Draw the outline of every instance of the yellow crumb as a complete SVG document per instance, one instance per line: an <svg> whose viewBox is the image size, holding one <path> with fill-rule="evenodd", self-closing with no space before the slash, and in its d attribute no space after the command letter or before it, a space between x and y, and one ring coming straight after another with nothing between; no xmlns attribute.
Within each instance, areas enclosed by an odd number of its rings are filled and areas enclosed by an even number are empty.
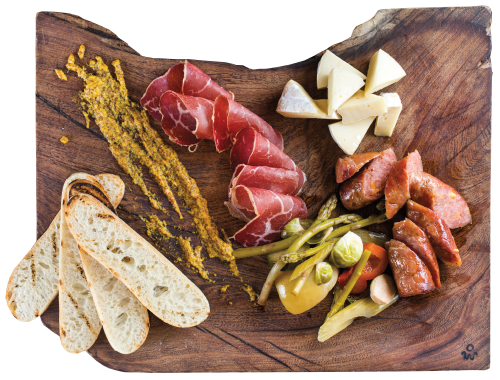
<svg viewBox="0 0 500 380"><path fill-rule="evenodd" d="M79 48L78 53L77 53L79 58L82 59L83 59L83 58L85 51L85 47L82 43Z"/></svg>
<svg viewBox="0 0 500 380"><path fill-rule="evenodd" d="M223 286L222 286L220 290L221 293L225 293L226 292L228 287L231 285L228 284Z"/></svg>
<svg viewBox="0 0 500 380"><path fill-rule="evenodd" d="M55 71L59 79L66 81L67 81L67 78L65 74L62 70L58 69L55 69Z"/></svg>
<svg viewBox="0 0 500 380"><path fill-rule="evenodd" d="M75 58L73 54L70 54L68 58L67 63L72 64L76 63L75 62Z"/></svg>
<svg viewBox="0 0 500 380"><path fill-rule="evenodd" d="M64 144L66 144L69 140L66 136L62 136L60 139L60 141Z"/></svg>
<svg viewBox="0 0 500 380"><path fill-rule="evenodd" d="M84 115L86 122L86 128L89 128L90 122L90 120L87 112L83 111L82 111Z"/></svg>

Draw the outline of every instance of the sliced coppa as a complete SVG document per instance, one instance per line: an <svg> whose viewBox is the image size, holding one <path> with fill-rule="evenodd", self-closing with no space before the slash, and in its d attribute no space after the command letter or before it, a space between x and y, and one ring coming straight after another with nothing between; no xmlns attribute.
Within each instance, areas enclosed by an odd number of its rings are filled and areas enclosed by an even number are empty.
<svg viewBox="0 0 500 380"><path fill-rule="evenodd" d="M465 226L471 222L471 215L467 204L463 197L454 189L450 186L442 182L430 174L423 172L417 172L412 175L410 185L410 191L411 199L423 206L431 209L444 221L450 229L457 228Z"/></svg>
<svg viewBox="0 0 500 380"><path fill-rule="evenodd" d="M224 96L220 96L215 100L214 107L214 114L213 118L214 126L214 139L217 151L221 152L230 147L234 141L237 133L242 129L246 127L253 128L281 150L283 150L283 136L264 120L246 108L234 101Z"/></svg>
<svg viewBox="0 0 500 380"><path fill-rule="evenodd" d="M355 174L366 164L372 160L380 155L380 152L371 152L365 153L357 154L338 159L336 165L335 169L336 175L336 182L341 183L350 178Z"/></svg>
<svg viewBox="0 0 500 380"><path fill-rule="evenodd" d="M421 229L409 219L404 219L406 220L394 224L393 229L393 235L394 239L402 242L414 252L415 252L428 268L432 276L436 288L441 288L439 269L438 263L434 252L429 240L422 229Z"/></svg>
<svg viewBox="0 0 500 380"><path fill-rule="evenodd" d="M307 218L307 208L303 200L297 197L280 194L264 189L255 188L239 185L231 189L231 202L226 202L226 205L233 216L249 222L244 227L235 233L234 239L246 247L256 246L270 243L279 239L283 227L291 220L297 217L303 219Z"/></svg>
<svg viewBox="0 0 500 380"><path fill-rule="evenodd" d="M381 152L379 156L375 158L368 164L362 168L359 172L349 179L341 184L340 189L340 198L342 203L346 209L351 210L359 209L381 198L384 194L384 190L388 176L397 161L394 151L390 148Z"/></svg>
<svg viewBox="0 0 500 380"><path fill-rule="evenodd" d="M418 151L414 151L397 163L392 170L388 178L385 190L385 205L387 218L390 219L402 208L410 197L410 180L414 172L419 172L423 171L422 161Z"/></svg>
<svg viewBox="0 0 500 380"><path fill-rule="evenodd" d="M301 189L300 186L301 178L296 171L289 170L264 166L255 166L240 164L236 168L230 183L229 193L233 187L240 185L268 190L285 195L298 195Z"/></svg>
<svg viewBox="0 0 500 380"><path fill-rule="evenodd" d="M230 156L231 168L234 170L238 165L242 164L254 166L265 166L296 171L299 175L299 189L305 183L306 177L300 168L298 168L292 159L258 132L251 128L244 128L237 133L234 144L231 150Z"/></svg>
<svg viewBox="0 0 500 380"><path fill-rule="evenodd" d="M182 93L185 95L204 98L213 101L220 95L228 98L233 99L234 95L224 89L216 83L206 74L198 68L190 63L186 60L184 64L184 76L182 84Z"/></svg>
<svg viewBox="0 0 500 380"><path fill-rule="evenodd" d="M429 239L430 242L438 259L447 264L459 266L461 265L461 259L455 242L450 230L444 221L432 210L413 201L409 200L407 203L407 217L423 230Z"/></svg>
<svg viewBox="0 0 500 380"><path fill-rule="evenodd" d="M400 297L407 297L430 292L436 288L428 268L416 254L402 242L395 240L391 240L384 244L388 253L389 263L391 267Z"/></svg>

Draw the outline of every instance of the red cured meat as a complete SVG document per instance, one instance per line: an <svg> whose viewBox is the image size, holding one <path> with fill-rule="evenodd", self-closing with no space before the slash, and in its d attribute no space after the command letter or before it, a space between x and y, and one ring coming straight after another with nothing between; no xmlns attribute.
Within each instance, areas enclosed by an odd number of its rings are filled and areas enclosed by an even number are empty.
<svg viewBox="0 0 500 380"><path fill-rule="evenodd" d="M429 240L422 229L421 229L409 219L404 219L406 220L394 224L393 229L393 235L394 239L402 242L414 252L415 252L428 268L432 276L436 288L441 288L439 269L438 263L434 252Z"/></svg>
<svg viewBox="0 0 500 380"><path fill-rule="evenodd" d="M423 230L429 239L436 255L438 259L448 264L459 266L461 265L461 259L455 242L450 230L444 221L432 210L410 200L407 203L407 217Z"/></svg>
<svg viewBox="0 0 500 380"><path fill-rule="evenodd" d="M237 133L242 129L246 127L253 128L281 150L283 150L283 140L282 135L260 117L236 102L224 96L220 96L215 100L214 107L214 139L217 151L221 152L230 147L234 141Z"/></svg>
<svg viewBox="0 0 500 380"><path fill-rule="evenodd" d="M455 190L450 186L442 182L430 174L423 172L413 173L410 184L410 191L411 199L423 206L431 209L442 219L443 219L450 229L462 227L471 223L471 215L467 204L463 197Z"/></svg>
<svg viewBox="0 0 500 380"><path fill-rule="evenodd" d="M369 164L365 165L358 173L340 185L340 198L342 203L346 209L351 210L359 209L381 198L384 194L384 190L386 183L388 177L397 160L393 150L390 148L380 153L380 155L372 160Z"/></svg>
<svg viewBox="0 0 500 380"><path fill-rule="evenodd" d="M236 168L231 181L229 191L233 188L239 185L243 185L247 187L261 188L285 195L297 195L300 191L300 177L296 171L289 170L264 166L257 167L248 165L240 164Z"/></svg>
<svg viewBox="0 0 500 380"><path fill-rule="evenodd" d="M414 151L396 164L389 175L385 189L385 204L387 217L390 219L396 214L398 210L402 208L410 197L410 181L414 172L419 172L423 171L422 161L418 151Z"/></svg>
<svg viewBox="0 0 500 380"><path fill-rule="evenodd" d="M164 75L157 78L151 82L140 101L141 105L146 109L153 118L160 122L162 119L162 115L160 109L160 99L163 94L168 91L173 91L178 93L182 93L182 85L184 74L184 65L182 62L171 67Z"/></svg>
<svg viewBox="0 0 500 380"><path fill-rule="evenodd" d="M341 183L350 178L360 170L364 165L380 155L380 152L370 152L368 153L357 154L338 159L337 161L335 170L336 174L336 182Z"/></svg>
<svg viewBox="0 0 500 380"><path fill-rule="evenodd" d="M203 139L213 139L213 126L211 117L213 110L213 102L203 98L187 96L170 91L168 91L160 98L160 108L163 115L162 122L162 127L172 141L180 145L194 145L198 143Z"/></svg>
<svg viewBox="0 0 500 380"><path fill-rule="evenodd" d="M305 174L295 164L291 158L284 153L267 139L252 128L244 128L237 133L234 144L231 150L230 158L231 162L231 168L234 170L238 165L242 164L254 166L265 166L296 171L299 175L299 187L300 189L306 180Z"/></svg>
<svg viewBox="0 0 500 380"><path fill-rule="evenodd" d="M297 217L303 219L307 217L307 208L304 202L300 198L276 193L268 190L239 185L231 189L231 202L225 202L233 216L248 221L247 225L235 233L234 239L246 247L256 246L270 243L279 239L283 227L291 220Z"/></svg>
<svg viewBox="0 0 500 380"><path fill-rule="evenodd" d="M409 248L403 243L392 239L384 244L388 253L389 263L391 267L400 297L408 297L432 291L435 287L432 277L428 269L421 259Z"/></svg>
<svg viewBox="0 0 500 380"><path fill-rule="evenodd" d="M186 59L184 66L184 76L182 84L182 93L185 95L204 98L213 101L220 95L233 99L234 95L227 91L217 84L206 74L198 68L190 63Z"/></svg>

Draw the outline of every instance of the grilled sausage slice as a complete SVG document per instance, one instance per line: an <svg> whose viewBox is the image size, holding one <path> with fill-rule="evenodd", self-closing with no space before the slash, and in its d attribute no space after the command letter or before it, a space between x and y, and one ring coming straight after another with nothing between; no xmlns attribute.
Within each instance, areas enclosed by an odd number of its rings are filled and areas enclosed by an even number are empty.
<svg viewBox="0 0 500 380"><path fill-rule="evenodd" d="M336 174L336 182L341 183L350 178L355 174L366 164L372 160L380 155L380 152L371 152L365 153L357 154L338 159L337 161L335 170Z"/></svg>

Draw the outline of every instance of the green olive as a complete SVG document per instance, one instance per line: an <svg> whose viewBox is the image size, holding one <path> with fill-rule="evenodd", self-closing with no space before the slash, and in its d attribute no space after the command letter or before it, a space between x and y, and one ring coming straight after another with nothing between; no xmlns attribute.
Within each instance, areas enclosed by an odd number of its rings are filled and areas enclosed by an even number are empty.
<svg viewBox="0 0 500 380"><path fill-rule="evenodd" d="M325 262L321 262L316 265L315 277L317 285L322 285L327 283L332 279L333 273L333 269L331 265L329 263Z"/></svg>

